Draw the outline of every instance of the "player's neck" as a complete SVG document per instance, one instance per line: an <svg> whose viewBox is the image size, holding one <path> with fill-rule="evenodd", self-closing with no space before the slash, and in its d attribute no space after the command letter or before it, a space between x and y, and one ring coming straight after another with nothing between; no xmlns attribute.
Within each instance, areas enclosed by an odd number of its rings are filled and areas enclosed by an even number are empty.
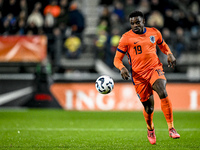
<svg viewBox="0 0 200 150"><path fill-rule="evenodd" d="M146 31L146 26L145 28L144 26L142 31L137 33L132 30L135 34L144 34Z"/></svg>

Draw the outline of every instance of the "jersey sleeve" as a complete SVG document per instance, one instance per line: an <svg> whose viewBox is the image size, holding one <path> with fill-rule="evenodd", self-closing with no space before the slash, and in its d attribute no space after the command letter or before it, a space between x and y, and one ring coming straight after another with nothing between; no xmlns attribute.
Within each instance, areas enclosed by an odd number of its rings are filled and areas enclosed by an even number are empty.
<svg viewBox="0 0 200 150"><path fill-rule="evenodd" d="M118 45L117 50L118 51L125 54L128 48L128 41L127 43L128 40L125 35L125 33L121 38Z"/></svg>
<svg viewBox="0 0 200 150"><path fill-rule="evenodd" d="M126 66L124 66L122 61L125 54L122 53L118 51L117 50L114 58L114 66L120 70L124 67Z"/></svg>
<svg viewBox="0 0 200 150"><path fill-rule="evenodd" d="M160 49L164 54L169 55L167 54L172 54L172 53L169 47L166 43L162 37L161 33L159 33L161 32L156 29L158 37L157 44Z"/></svg>
<svg viewBox="0 0 200 150"><path fill-rule="evenodd" d="M115 67L119 69L120 70L124 67L125 67L123 64L122 60L124 56L125 55L128 48L127 40L125 36L123 35L120 40L119 43L119 45L118 45L114 59L114 63L113 61Z"/></svg>

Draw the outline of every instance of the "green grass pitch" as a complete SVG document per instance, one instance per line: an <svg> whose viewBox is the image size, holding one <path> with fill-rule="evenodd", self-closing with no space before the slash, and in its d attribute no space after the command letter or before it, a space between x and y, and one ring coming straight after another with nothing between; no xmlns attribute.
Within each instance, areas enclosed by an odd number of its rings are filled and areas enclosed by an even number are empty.
<svg viewBox="0 0 200 150"><path fill-rule="evenodd" d="M156 145L151 145L148 141L147 137L146 124L143 116L142 111L126 112L92 112L66 111L59 109L21 109L17 110L13 109L0 109L0 150L17 150L21 149L26 150L57 150L61 149L65 150L75 150L79 149L86 150L135 150L139 149L143 150L152 149L166 149L183 150L200 149L200 112L184 112L174 111L174 121L176 129L181 136L181 139L171 139L168 134L167 125L165 121L164 116L161 111L155 111L154 116L154 122L157 140Z"/></svg>

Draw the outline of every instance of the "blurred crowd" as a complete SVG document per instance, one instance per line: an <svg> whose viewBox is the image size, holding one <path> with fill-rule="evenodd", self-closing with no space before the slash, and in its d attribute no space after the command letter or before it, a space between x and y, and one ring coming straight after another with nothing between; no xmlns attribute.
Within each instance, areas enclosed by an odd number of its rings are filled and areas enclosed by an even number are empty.
<svg viewBox="0 0 200 150"><path fill-rule="evenodd" d="M164 39L167 43L175 55L177 59L181 59L181 54L189 52L196 53L200 52L200 4L200 0L108 0L100 0L99 9L99 16L97 28L96 48L98 49L97 56L102 58L110 67L113 67L112 61L120 38L123 33L131 29L129 22L128 17L131 12L135 10L139 10L143 12L145 16L146 26L149 27L154 27L158 29L162 34ZM161 53L157 55L162 55Z"/></svg>
<svg viewBox="0 0 200 150"><path fill-rule="evenodd" d="M113 69L113 58L119 41L122 34L130 29L130 25L128 19L130 13L135 10L140 10L145 14L146 26L155 27L160 30L165 40L175 55L177 59L181 58L181 54L184 52L189 52L196 53L200 52L200 0L99 0L99 3L97 7L98 15L97 30L95 34L94 44L96 57L102 59L109 66ZM48 39L48 53L51 60L60 59L60 55L64 52L66 58L78 58L81 54L81 48L83 40L83 32L86 27L85 18L79 6L80 1L84 4L84 1L78 0L77 1L71 0L0 0L0 35L47 35ZM61 54L54 54L59 50Z"/></svg>
<svg viewBox="0 0 200 150"><path fill-rule="evenodd" d="M64 48L64 53L67 58L77 58L80 53L80 48L82 36L83 31L85 27L85 19L82 13L79 9L79 5L76 1L70 0L0 0L0 34L3 35L47 35L48 39L48 53L50 57L50 60L54 60L55 54L57 50L55 45L59 46L62 52ZM60 45L59 44L57 39L61 40L60 41Z"/></svg>

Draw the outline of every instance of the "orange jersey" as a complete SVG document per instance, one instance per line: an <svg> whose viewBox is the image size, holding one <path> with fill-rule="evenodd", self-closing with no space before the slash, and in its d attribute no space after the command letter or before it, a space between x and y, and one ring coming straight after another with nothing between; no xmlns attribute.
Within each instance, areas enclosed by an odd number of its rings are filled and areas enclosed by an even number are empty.
<svg viewBox="0 0 200 150"><path fill-rule="evenodd" d="M132 77L135 79L141 78L141 77L145 79L148 75L149 70L151 70L157 66L162 66L162 65L156 53L156 45L158 45L161 51L166 55L171 53L171 52L168 46L162 38L162 37L161 33L157 30L158 29L145 27L144 33L142 34L137 34L132 31L134 30L130 30L124 34L123 35L120 40L116 53L114 60L114 66L120 70L124 67L122 60L125 54L127 54L129 61L130 66L131 64L132 73Z"/></svg>

